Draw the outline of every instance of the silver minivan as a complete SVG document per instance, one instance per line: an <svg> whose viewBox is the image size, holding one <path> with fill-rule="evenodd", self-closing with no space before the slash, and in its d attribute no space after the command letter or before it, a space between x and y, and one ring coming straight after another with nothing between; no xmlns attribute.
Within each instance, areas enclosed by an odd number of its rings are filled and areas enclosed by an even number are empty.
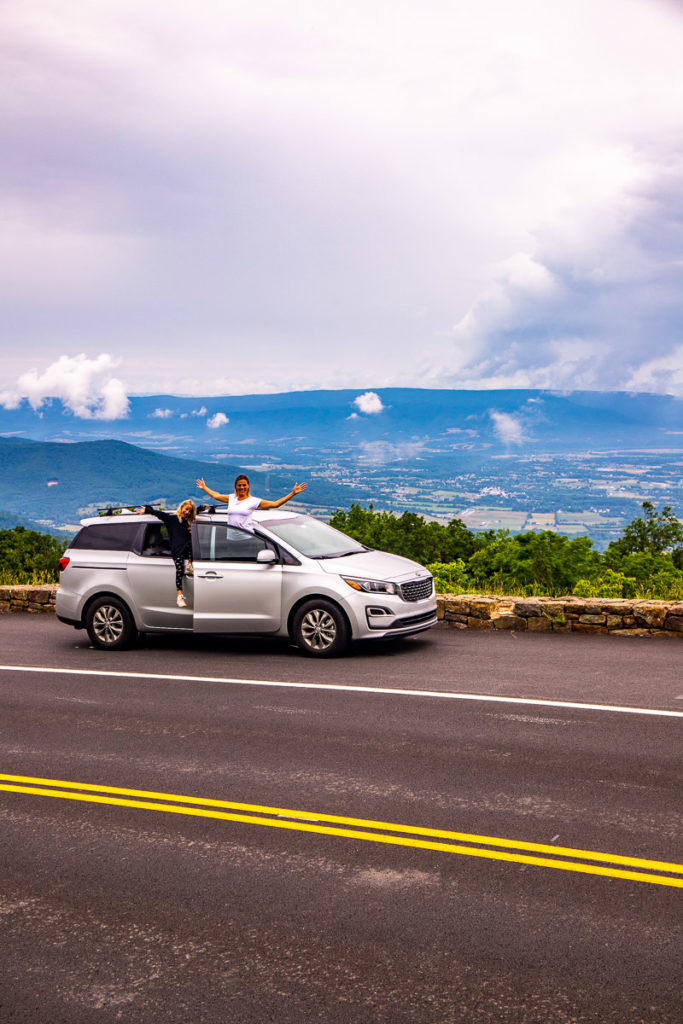
<svg viewBox="0 0 683 1024"><path fill-rule="evenodd" d="M132 644L140 633L169 632L287 636L305 653L316 657L342 654L352 640L406 636L431 628L437 620L433 579L427 569L406 558L369 548L313 517L277 509L253 513L254 533L227 525L227 513L213 510L199 514L192 527L193 575L183 578L187 608L177 608L173 563L165 527L156 517L122 513L87 519L62 558L56 607L58 619L77 628L86 628L94 646L112 651Z"/></svg>

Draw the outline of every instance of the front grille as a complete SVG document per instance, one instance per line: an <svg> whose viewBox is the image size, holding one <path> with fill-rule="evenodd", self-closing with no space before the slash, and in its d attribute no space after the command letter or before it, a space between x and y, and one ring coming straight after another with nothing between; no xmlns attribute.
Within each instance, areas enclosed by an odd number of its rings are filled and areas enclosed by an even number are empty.
<svg viewBox="0 0 683 1024"><path fill-rule="evenodd" d="M431 596L433 591L433 581L431 576L429 576L402 584L400 588L403 600L410 602L415 602L422 600Z"/></svg>

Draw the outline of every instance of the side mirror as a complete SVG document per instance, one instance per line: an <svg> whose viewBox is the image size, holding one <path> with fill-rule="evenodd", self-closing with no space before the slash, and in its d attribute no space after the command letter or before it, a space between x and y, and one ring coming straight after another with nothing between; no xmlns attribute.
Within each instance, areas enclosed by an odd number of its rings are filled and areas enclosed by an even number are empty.
<svg viewBox="0 0 683 1024"><path fill-rule="evenodd" d="M271 549L264 549L258 552L256 560L258 563L273 564L277 562L278 558L275 552Z"/></svg>

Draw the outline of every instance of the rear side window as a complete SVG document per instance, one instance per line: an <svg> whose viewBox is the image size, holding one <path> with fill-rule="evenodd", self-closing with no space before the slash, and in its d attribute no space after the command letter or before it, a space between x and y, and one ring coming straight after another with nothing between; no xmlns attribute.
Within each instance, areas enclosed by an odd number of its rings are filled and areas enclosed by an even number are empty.
<svg viewBox="0 0 683 1024"><path fill-rule="evenodd" d="M76 536L70 546L74 548L97 550L131 550L142 525L138 523L104 523L84 527Z"/></svg>
<svg viewBox="0 0 683 1024"><path fill-rule="evenodd" d="M145 531L141 552L143 556L150 557L171 557L171 550L169 537L167 527L161 523L147 525Z"/></svg>

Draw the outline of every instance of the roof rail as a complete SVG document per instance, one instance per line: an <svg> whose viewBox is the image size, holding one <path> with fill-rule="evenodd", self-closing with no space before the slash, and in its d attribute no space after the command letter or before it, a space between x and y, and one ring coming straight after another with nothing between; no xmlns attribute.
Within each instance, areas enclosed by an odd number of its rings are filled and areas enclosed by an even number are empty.
<svg viewBox="0 0 683 1024"><path fill-rule="evenodd" d="M140 507L139 502L127 505L111 505L97 509L98 516L109 516L135 512L138 507ZM162 502L157 502L155 503L145 503L150 507L161 507Z"/></svg>
<svg viewBox="0 0 683 1024"><path fill-rule="evenodd" d="M139 503L124 505L110 505L105 507L97 508L97 512L98 516L114 516L116 515L135 512L138 507L141 507ZM204 504L197 506L197 511L202 513L215 514L222 509L227 509L227 503L219 503L210 505ZM147 502L144 505L151 508L162 508L164 503L160 502L151 503Z"/></svg>

